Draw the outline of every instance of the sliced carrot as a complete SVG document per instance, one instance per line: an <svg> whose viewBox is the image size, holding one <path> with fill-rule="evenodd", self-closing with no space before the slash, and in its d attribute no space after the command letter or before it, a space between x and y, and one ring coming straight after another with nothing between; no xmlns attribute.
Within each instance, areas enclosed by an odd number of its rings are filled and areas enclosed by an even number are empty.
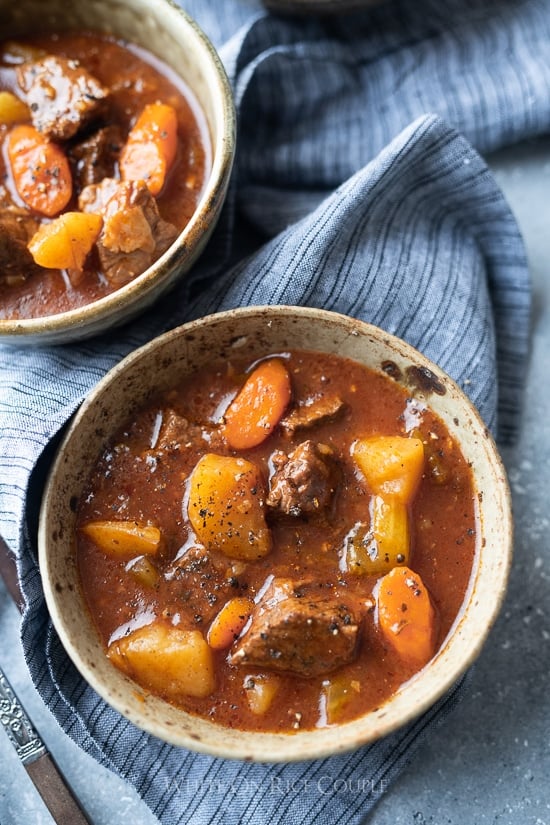
<svg viewBox="0 0 550 825"><path fill-rule="evenodd" d="M15 186L20 197L31 209L48 217L54 217L65 208L72 196L72 179L68 161L61 147L48 139L31 125L19 125L12 129L8 136L7 144L8 156Z"/></svg>
<svg viewBox="0 0 550 825"><path fill-rule="evenodd" d="M154 103L145 106L129 135L121 153L119 163L122 180L144 180L153 196L158 195L163 188L167 174L176 157L178 140L177 135L178 125L176 112L171 105L160 103Z"/></svg>
<svg viewBox="0 0 550 825"><path fill-rule="evenodd" d="M72 212L66 212L50 223L41 225L30 241L28 247L36 263L44 268L82 270L85 260L101 231L103 221L101 217L92 213Z"/></svg>
<svg viewBox="0 0 550 825"><path fill-rule="evenodd" d="M210 646L216 650L222 650L228 648L237 638L250 618L255 604L248 598L244 597L235 597L227 602L222 608L211 623L207 636L207 640Z"/></svg>
<svg viewBox="0 0 550 825"><path fill-rule="evenodd" d="M281 359L270 359L260 363L249 376L238 394L233 400L226 411L224 418L224 434L230 446L235 449L247 449L257 446L267 438L277 425L290 401L291 395L291 383L289 374Z"/></svg>
<svg viewBox="0 0 550 825"><path fill-rule="evenodd" d="M378 609L379 625L385 638L403 660L418 668L423 666L433 657L435 650L435 612L428 592L419 575L407 567L396 567L380 580L378 595Z"/></svg>

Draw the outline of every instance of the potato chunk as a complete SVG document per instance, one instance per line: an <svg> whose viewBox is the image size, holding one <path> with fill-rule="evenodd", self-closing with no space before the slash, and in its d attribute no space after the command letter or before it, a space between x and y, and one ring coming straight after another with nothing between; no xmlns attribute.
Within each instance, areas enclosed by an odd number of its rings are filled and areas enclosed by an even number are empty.
<svg viewBox="0 0 550 825"><path fill-rule="evenodd" d="M156 554L159 549L161 541L161 534L158 528L149 524L141 524L135 521L95 521L84 525L79 529L87 536L102 550L110 555L133 556L151 554Z"/></svg>
<svg viewBox="0 0 550 825"><path fill-rule="evenodd" d="M0 124L9 125L20 122L25 122L30 120L30 111L25 103L12 93L8 91L0 91Z"/></svg>
<svg viewBox="0 0 550 825"><path fill-rule="evenodd" d="M98 238L102 227L103 221L99 215L80 212L66 212L50 223L41 225L29 243L29 249L36 263L45 268L81 270L87 257Z"/></svg>
<svg viewBox="0 0 550 825"><path fill-rule="evenodd" d="M409 564L410 534L408 508L397 498L374 495L370 503L370 525L358 523L346 538L341 557L341 569L354 575L378 575L387 573L395 566Z"/></svg>
<svg viewBox="0 0 550 825"><path fill-rule="evenodd" d="M188 512L190 521L198 540L209 549L221 551L231 558L250 560L265 556L271 550L271 538L269 529L266 524L264 511L265 505L264 485L258 466L244 459L218 455L210 453L203 456L196 465L190 477Z"/></svg>
<svg viewBox="0 0 550 825"><path fill-rule="evenodd" d="M395 497L405 504L410 504L416 492L424 467L424 448L421 439L398 436L376 436L355 441L352 450L353 458L362 472L372 493L376 495Z"/></svg>
<svg viewBox="0 0 550 825"><path fill-rule="evenodd" d="M326 717L328 724L336 724L341 720L344 713L350 704L357 696L360 692L361 688L360 683L355 679L350 679L346 674L336 675L329 679L323 682L323 694L325 702Z"/></svg>
<svg viewBox="0 0 550 825"><path fill-rule="evenodd" d="M257 716L263 716L269 709L280 687L281 682L280 678L272 674L260 674L262 675L247 676L244 680L243 685L246 692L246 698L250 709L253 714Z"/></svg>
<svg viewBox="0 0 550 825"><path fill-rule="evenodd" d="M157 586L160 579L160 575L156 567L149 556L145 555L141 555L130 560L125 567L126 571L130 573L133 579L140 585L147 588L153 588Z"/></svg>
<svg viewBox="0 0 550 825"><path fill-rule="evenodd" d="M185 630L156 621L114 642L109 646L108 655L113 663L144 687L170 699L185 695L197 697L206 697L214 690L215 684L214 664L211 650L199 630Z"/></svg>

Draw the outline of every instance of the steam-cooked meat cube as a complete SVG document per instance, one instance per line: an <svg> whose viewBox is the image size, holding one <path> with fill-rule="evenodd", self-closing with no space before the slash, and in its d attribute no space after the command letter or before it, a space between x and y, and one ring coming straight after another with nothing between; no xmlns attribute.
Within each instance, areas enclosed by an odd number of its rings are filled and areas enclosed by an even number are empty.
<svg viewBox="0 0 550 825"><path fill-rule="evenodd" d="M223 445L223 437L218 429L194 423L172 409L168 409L163 412L162 421L154 448L156 450L170 452L182 450L191 443L196 443L202 439L211 450Z"/></svg>
<svg viewBox="0 0 550 825"><path fill-rule="evenodd" d="M330 447L307 440L288 455L281 451L276 451L271 458L275 471L270 481L270 489L266 504L272 508L288 515L297 516L314 513L322 510L329 504L336 487L334 460Z"/></svg>
<svg viewBox="0 0 550 825"><path fill-rule="evenodd" d="M176 607L175 612L183 613L188 624L206 626L229 599L246 591L246 585L241 585L237 577L231 573L227 558L221 554L206 550L204 547L192 547L174 560L164 575L171 583L170 590L174 597Z"/></svg>
<svg viewBox="0 0 550 825"><path fill-rule="evenodd" d="M190 441L195 441L201 438L202 432L201 427L175 412L174 410L170 409L163 412L162 422L155 448L159 450L168 451L178 450L185 446Z"/></svg>
<svg viewBox="0 0 550 825"><path fill-rule="evenodd" d="M121 183L115 178L107 177L97 183L89 184L80 192L78 200L78 206L81 211L99 214L103 213L109 201Z"/></svg>
<svg viewBox="0 0 550 825"><path fill-rule="evenodd" d="M25 280L37 267L27 247L28 242L38 227L38 223L25 210L14 207L0 210L0 283L14 284Z"/></svg>
<svg viewBox="0 0 550 825"><path fill-rule="evenodd" d="M102 270L110 281L118 286L128 282L143 272L169 247L178 234L176 227L161 218L156 201L143 181L128 181L120 182L106 178L101 184L92 184L84 189L79 198L79 206L83 211L101 213L104 220L102 232L98 240L97 247Z"/></svg>
<svg viewBox="0 0 550 825"><path fill-rule="evenodd" d="M248 628L230 655L231 663L292 672L305 677L317 676L331 671L355 659L359 632L359 621L355 613L345 601L334 596L330 597L316 591L308 592L307 585L295 584L288 580L275 578L258 605Z"/></svg>
<svg viewBox="0 0 550 825"><path fill-rule="evenodd" d="M86 124L101 112L109 93L107 89L76 60L50 55L34 62L25 63L17 68L17 81L26 95L26 101L30 108L33 124L39 131L56 140L65 140L71 138Z"/></svg>
<svg viewBox="0 0 550 825"><path fill-rule="evenodd" d="M123 140L120 128L114 124L99 129L85 139L71 146L69 154L75 168L75 177L79 184L78 188L82 189L88 185L100 183L104 178L112 179L120 151L123 144Z"/></svg>
<svg viewBox="0 0 550 825"><path fill-rule="evenodd" d="M295 407L281 420L280 425L288 434L293 435L297 430L307 428L317 424L326 422L335 418L345 408L345 402L337 396L329 396L323 395L318 397L314 397L309 399Z"/></svg>

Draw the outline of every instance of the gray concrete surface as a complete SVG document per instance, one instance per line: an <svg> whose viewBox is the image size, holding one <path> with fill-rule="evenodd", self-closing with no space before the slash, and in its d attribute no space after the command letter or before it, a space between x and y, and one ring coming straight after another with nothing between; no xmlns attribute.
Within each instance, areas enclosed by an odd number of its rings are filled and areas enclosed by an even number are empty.
<svg viewBox="0 0 550 825"><path fill-rule="evenodd" d="M550 664L550 375L550 139L508 150L488 159L522 229L529 256L534 292L532 351L519 444L503 453L512 491L515 522L514 559L507 597L501 614L474 669L470 690L458 709L434 735L367 821L374 825L550 825L550 694L548 687Z"/></svg>
<svg viewBox="0 0 550 825"><path fill-rule="evenodd" d="M460 706L438 731L434 732L408 768L380 802L366 822L375 825L550 825L550 692L547 685L550 668L550 423L550 382L547 371L550 361L550 139L506 150L488 160L515 213L526 240L534 286L533 351L529 369L521 436L517 447L503 452L512 487L516 526L515 555L508 596L504 608L474 670L469 690ZM0 585L0 662L34 721L82 801L94 825L126 822L135 825L153 825L157 822L129 786L99 766L62 734L30 683L19 645L17 612ZM5 825L51 825L52 821L2 731L0 735L0 824Z"/></svg>

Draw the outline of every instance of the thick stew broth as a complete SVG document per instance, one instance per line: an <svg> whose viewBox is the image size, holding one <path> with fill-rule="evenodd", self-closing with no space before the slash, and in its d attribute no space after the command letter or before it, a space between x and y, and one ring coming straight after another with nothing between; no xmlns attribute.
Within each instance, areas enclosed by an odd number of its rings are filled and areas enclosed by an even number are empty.
<svg viewBox="0 0 550 825"><path fill-rule="evenodd" d="M233 728L290 731L344 722L382 704L435 655L461 610L475 558L477 530L475 499L469 467L441 421L388 376L336 356L298 351L271 356L287 373L291 394L266 424L262 442L253 447L230 446L248 426L246 419L238 420L238 437L230 435L231 408L246 382L253 384L258 364L237 360L204 370L157 399L131 419L104 452L79 503L77 538L78 565L86 601L110 658L143 687L192 712ZM421 445L422 463L410 502L376 528L373 500L392 508L401 495L383 481L370 482L358 458L358 442L394 435L406 446ZM420 645L413 632L410 652L394 642L401 630L390 620L390 630L381 628L383 576L399 568L406 569L413 599L430 594L430 628ZM232 497L219 531L202 532L226 484L221 474L209 499L197 502L197 464L204 455L242 458L258 471L245 495ZM162 635L150 641L155 653L147 656L148 639L124 646L151 627L189 631L204 645L209 671L205 682L191 674L191 682L179 683L177 657L158 655L167 639ZM151 546L125 544L108 532L113 522L158 528ZM240 532L245 550L235 549L233 511L251 506L251 497L265 527ZM394 548L390 534L403 535L398 525L405 510L409 536ZM237 608L231 621L220 621L220 612L230 601ZM397 606L406 619L407 603Z"/></svg>
<svg viewBox="0 0 550 825"><path fill-rule="evenodd" d="M205 118L190 90L167 65L139 47L99 33L62 32L0 43L0 216L0 318L31 318L63 312L98 300L139 275L166 250L189 221L198 204L211 163L210 141ZM148 176L142 167L120 164L130 135L142 114L160 103L163 114L169 111L174 133L170 135L170 156L156 161L165 165L162 181L154 187L138 187L137 181ZM49 225L57 226L60 216L75 212L97 215L104 220L87 228L73 248L61 249L64 227L45 246L54 251L46 257L38 230ZM143 158L156 137L150 123L136 135ZM59 168L66 177L67 198L59 198ZM107 216L107 204L116 192L119 210ZM40 141L54 159L40 165ZM109 224L124 224L121 233L110 232ZM163 124L155 132L163 150ZM117 189L124 180L128 186Z"/></svg>

